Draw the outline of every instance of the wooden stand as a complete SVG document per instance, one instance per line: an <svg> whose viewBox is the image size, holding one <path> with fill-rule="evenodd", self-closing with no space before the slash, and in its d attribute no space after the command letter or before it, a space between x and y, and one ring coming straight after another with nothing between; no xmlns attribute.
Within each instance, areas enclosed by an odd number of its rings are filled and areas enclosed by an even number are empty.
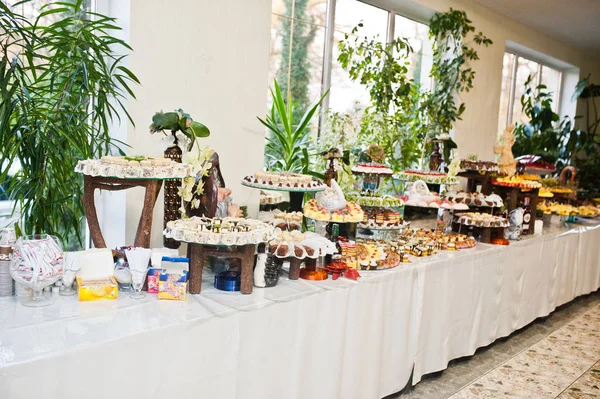
<svg viewBox="0 0 600 399"><path fill-rule="evenodd" d="M290 263L289 274L288 278L291 280L298 280L300 275L300 268L302 261L303 260L293 257L292 257L288 259Z"/></svg>
<svg viewBox="0 0 600 399"><path fill-rule="evenodd" d="M458 177L459 176L467 178L467 192L472 193L477 193L477 186L481 186L480 192L485 195L490 195L492 192L492 181L494 176L490 172L480 173L477 171L471 170L466 171L458 173Z"/></svg>
<svg viewBox="0 0 600 399"><path fill-rule="evenodd" d="M491 243L492 238L499 237L504 237L504 227L490 227L470 226L464 225L457 223L452 223L453 231L465 234L467 234L467 230L468 230L472 227L473 237L479 237L479 241L482 243Z"/></svg>
<svg viewBox="0 0 600 399"><path fill-rule="evenodd" d="M101 231L96 211L94 196L95 189L113 191L117 191L135 187L145 187L144 203L133 246L150 248L152 221L153 212L156 201L162 186L162 180L154 179L129 179L84 175L84 193L83 202L93 244L97 248L107 248L106 244Z"/></svg>
<svg viewBox="0 0 600 399"><path fill-rule="evenodd" d="M254 257L256 249L256 244L251 244L242 246L226 247L221 247L195 243L189 243L188 246L190 255L189 274L189 290L190 294L199 294L201 290L202 276L206 256L214 256L224 258L237 258L241 260L241 279L240 292L243 294L251 294L253 285L253 277Z"/></svg>

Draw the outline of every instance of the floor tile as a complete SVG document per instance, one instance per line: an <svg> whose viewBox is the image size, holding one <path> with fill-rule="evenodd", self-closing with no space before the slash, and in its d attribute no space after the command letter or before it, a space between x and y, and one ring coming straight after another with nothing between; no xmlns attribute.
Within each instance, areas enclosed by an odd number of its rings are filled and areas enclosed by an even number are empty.
<svg viewBox="0 0 600 399"><path fill-rule="evenodd" d="M548 339L552 341L560 340L572 342L584 345L600 346L600 327L596 330L581 329L568 325L562 328L561 328L548 336Z"/></svg>
<svg viewBox="0 0 600 399"><path fill-rule="evenodd" d="M511 387L508 391L512 394L519 394L519 392L529 392L534 393L532 397L543 398L549 398L553 399L569 386L569 381L558 381L548 377L539 375L535 376L529 373L513 369L503 368L498 368L485 376L481 379L501 384L507 385Z"/></svg>
<svg viewBox="0 0 600 399"><path fill-rule="evenodd" d="M600 325L600 317L593 312L589 313L585 314L568 323L568 325L574 327L587 330L597 331Z"/></svg>
<svg viewBox="0 0 600 399"><path fill-rule="evenodd" d="M451 362L448 369L429 378L427 376L408 393L391 396L385 399L495 399L499 398L514 399L583 399L600 398L600 392L595 388L600 382L596 383L600 376L600 291L580 298L559 308L547 317L539 319L508 337L477 351L475 355Z"/></svg>
<svg viewBox="0 0 600 399"><path fill-rule="evenodd" d="M578 390L573 390L569 389L567 390L557 397L557 399L594 399L599 398L599 396L592 394L585 393Z"/></svg>
<svg viewBox="0 0 600 399"><path fill-rule="evenodd" d="M525 351L512 359L500 367L511 367L521 371L528 371L535 375L548 376L550 377L555 376L560 379L567 379L572 381L582 375L593 363L593 361L582 359L573 360L534 352Z"/></svg>
<svg viewBox="0 0 600 399"><path fill-rule="evenodd" d="M584 393L596 395L600 398L600 370L594 369L586 373L574 382L569 388L569 390L577 390Z"/></svg>
<svg viewBox="0 0 600 399"><path fill-rule="evenodd" d="M600 346L597 347L581 345L572 342L564 341L555 341L543 340L527 349L526 352L540 353L572 360L583 359L592 362L590 366L596 362L600 356Z"/></svg>
<svg viewBox="0 0 600 399"><path fill-rule="evenodd" d="M500 382L484 378L480 379L466 387L457 393L468 398L479 398L483 399L502 398L514 399L519 398L532 398L533 393L522 389L509 383Z"/></svg>

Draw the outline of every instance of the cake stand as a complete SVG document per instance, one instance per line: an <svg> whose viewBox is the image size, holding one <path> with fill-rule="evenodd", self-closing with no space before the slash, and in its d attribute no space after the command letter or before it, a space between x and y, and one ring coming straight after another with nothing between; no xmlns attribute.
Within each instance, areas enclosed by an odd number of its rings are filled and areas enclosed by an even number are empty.
<svg viewBox="0 0 600 399"><path fill-rule="evenodd" d="M189 256L190 260L189 267L189 293L194 294L199 294L201 290L203 268L206 256L213 256L223 258L236 258L241 260L241 276L240 293L245 294L252 294L254 258L257 244L268 241L273 232L272 226L262 222L249 219L233 218L191 218L169 222L163 234L168 238L188 243ZM234 232L230 223L234 223L233 226L238 226L244 223L252 229ZM228 231L224 230L226 222L228 227ZM218 226L217 230L212 229Z"/></svg>
<svg viewBox="0 0 600 399"><path fill-rule="evenodd" d="M393 173L384 172L380 172L376 171L377 167L373 167L373 171L365 171L357 170L353 167L352 173L356 175L363 175L363 190L374 192L378 190L380 186L381 180L384 177L392 177Z"/></svg>
<svg viewBox="0 0 600 399"><path fill-rule="evenodd" d="M322 191L328 186L324 185L315 187L306 188L278 186L265 184L252 183L242 180L241 183L244 186L251 188L265 190L269 191L290 192L290 207L289 211L294 212L302 212L302 208L304 196L305 193L314 193Z"/></svg>

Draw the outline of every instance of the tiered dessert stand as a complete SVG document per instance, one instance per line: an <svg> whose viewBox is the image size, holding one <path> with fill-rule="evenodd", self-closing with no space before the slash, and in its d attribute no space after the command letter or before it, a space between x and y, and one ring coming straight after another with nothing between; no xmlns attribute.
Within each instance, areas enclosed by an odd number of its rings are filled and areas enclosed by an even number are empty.
<svg viewBox="0 0 600 399"><path fill-rule="evenodd" d="M404 203L401 199L391 196L380 195L381 180L385 177L392 176L393 171L383 165L371 163L366 164L359 164L352 169L352 173L362 178L362 190L361 194L353 198L363 209L365 215L362 223L358 224L357 236L363 238L371 238L376 237L380 239L393 239L406 225L403 220L403 209Z"/></svg>

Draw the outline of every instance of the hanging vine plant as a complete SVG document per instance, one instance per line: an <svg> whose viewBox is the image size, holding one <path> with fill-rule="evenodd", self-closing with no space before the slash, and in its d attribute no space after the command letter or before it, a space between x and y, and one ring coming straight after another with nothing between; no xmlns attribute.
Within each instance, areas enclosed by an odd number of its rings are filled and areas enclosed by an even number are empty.
<svg viewBox="0 0 600 399"><path fill-rule="evenodd" d="M433 65L430 76L434 79L434 86L425 103L429 120L430 132L430 137L449 134L453 127L455 122L460 119L466 108L465 103L457 100L458 93L472 90L475 73L470 63L480 59L475 46L482 46L487 47L493 43L491 39L485 36L481 31L473 36L472 42L466 43L467 36L476 30L465 11L451 9L447 12L435 14L430 21L430 38L434 39Z"/></svg>

